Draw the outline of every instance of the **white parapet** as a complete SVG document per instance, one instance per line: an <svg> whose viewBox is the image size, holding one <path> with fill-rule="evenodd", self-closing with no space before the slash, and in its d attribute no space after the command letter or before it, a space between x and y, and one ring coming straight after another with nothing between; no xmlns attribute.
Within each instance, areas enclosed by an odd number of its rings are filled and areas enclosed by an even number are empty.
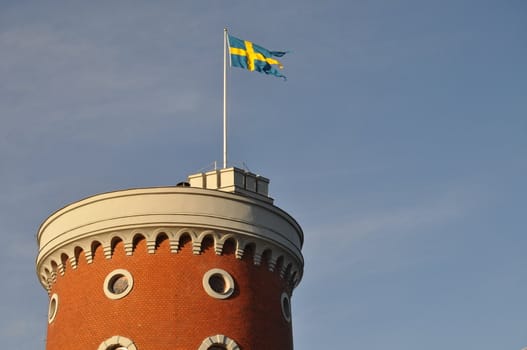
<svg viewBox="0 0 527 350"><path fill-rule="evenodd" d="M303 233L297 222L288 214L272 204L272 199L267 196L268 179L234 168L193 175L189 177L190 187L167 187L132 189L100 194L73 203L52 214L41 226L38 233L39 252L36 263L39 276L46 265L63 251L79 242L86 242L119 232L135 232L136 230L158 228L186 228L197 231L205 229L224 234L233 234L243 240L256 240L277 248L289 257L301 272L303 265L301 250L303 242Z"/></svg>

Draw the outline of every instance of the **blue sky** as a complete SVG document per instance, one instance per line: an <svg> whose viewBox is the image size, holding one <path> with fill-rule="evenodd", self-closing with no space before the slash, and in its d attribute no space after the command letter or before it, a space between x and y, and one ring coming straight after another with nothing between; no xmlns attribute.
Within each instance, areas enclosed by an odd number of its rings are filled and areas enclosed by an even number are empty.
<svg viewBox="0 0 527 350"><path fill-rule="evenodd" d="M411 1L301 0L279 1L2 1L0 7L0 219L3 243L0 248L1 297L0 342L5 348L44 349L48 295L39 285L34 270L37 226L55 209L92 194L124 188L173 185L190 175L207 168L222 157L222 38L225 25L234 36L253 41L271 50L290 50L283 60L288 81L237 69L229 72L229 156L233 165L246 165L250 170L270 178L275 204L292 214L305 230L305 277L293 296L295 349L366 349L370 350L517 349L527 347L527 238L525 229L527 177L527 4L523 1Z"/></svg>

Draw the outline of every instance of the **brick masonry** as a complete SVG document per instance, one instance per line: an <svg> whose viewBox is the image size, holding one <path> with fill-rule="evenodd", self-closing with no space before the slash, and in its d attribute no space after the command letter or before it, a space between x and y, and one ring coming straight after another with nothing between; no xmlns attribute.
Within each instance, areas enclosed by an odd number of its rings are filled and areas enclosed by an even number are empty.
<svg viewBox="0 0 527 350"><path fill-rule="evenodd" d="M283 318L281 307L281 295L284 291L290 295L293 289L287 279L281 278L277 268L272 272L268 270L267 259L262 259L261 266L254 265L251 250L247 250L241 260L235 258L233 245L226 243L222 255L215 254L212 244L205 244L201 255L192 254L192 243L188 240L178 253L171 253L168 240L160 241L154 254L148 253L145 240L140 240L134 248L134 255L126 255L122 242L116 244L111 260L104 257L102 245L96 249L92 264L88 264L85 259L78 259L78 266L74 270L67 262L64 275L58 275L50 290L50 295L56 293L59 297L58 310L55 318L48 327L47 350L80 350L97 349L103 341L115 335L123 336L133 340L138 350L197 350L205 338L218 334L222 334L234 340L242 350L293 350L292 325ZM220 268L231 274L235 282L235 292L230 298L223 300L213 298L206 293L202 285L203 274L213 268ZM133 275L134 283L132 291L122 299L112 300L105 296L103 286L106 276L115 269L125 269Z"/></svg>

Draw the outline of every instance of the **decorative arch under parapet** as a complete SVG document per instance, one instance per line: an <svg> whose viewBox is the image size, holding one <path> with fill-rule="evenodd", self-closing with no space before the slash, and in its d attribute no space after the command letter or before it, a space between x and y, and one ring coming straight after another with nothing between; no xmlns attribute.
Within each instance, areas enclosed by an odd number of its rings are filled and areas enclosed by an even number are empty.
<svg viewBox="0 0 527 350"><path fill-rule="evenodd" d="M61 275L64 275L66 269L67 263L69 259L68 255L64 252L63 251L60 255L60 263L58 267Z"/></svg>
<svg viewBox="0 0 527 350"><path fill-rule="evenodd" d="M109 243L111 244L105 246L103 249L104 249L105 257L109 259L114 255L115 251L116 248L119 243L122 243L124 247L124 239L119 235L117 235L112 237Z"/></svg>
<svg viewBox="0 0 527 350"><path fill-rule="evenodd" d="M100 247L104 247L102 243L98 240L93 240L91 243L90 241L89 250L84 250L87 261L87 263L91 264L93 262L93 258L94 260L98 248ZM102 238L101 240L108 237L103 236L99 237Z"/></svg>
<svg viewBox="0 0 527 350"><path fill-rule="evenodd" d="M212 336L205 339L202 343L198 349L199 350L207 350L211 348L212 346L217 345L223 346L228 350L240 350L240 348L236 342L232 339L224 335L218 334L219 335Z"/></svg>
<svg viewBox="0 0 527 350"><path fill-rule="evenodd" d="M78 265L78 262L80 258L81 254L84 254L84 250L83 248L79 246L75 246L74 250L73 251L73 255L70 256L70 264L74 270L75 269L76 269Z"/></svg>
<svg viewBox="0 0 527 350"><path fill-rule="evenodd" d="M238 241L234 236L229 234L225 234L217 243L215 249L215 253L218 255L228 255L230 254L235 255L238 250Z"/></svg>
<svg viewBox="0 0 527 350"><path fill-rule="evenodd" d="M126 255L131 256L134 252L137 246L140 242L145 241L146 243L146 238L143 234L139 232L134 232L136 233L131 234L131 239L125 241L124 246L126 254Z"/></svg>
<svg viewBox="0 0 527 350"><path fill-rule="evenodd" d="M171 251L176 254L185 244L189 243L192 245L195 240L197 239L198 235L198 234L194 229L186 228L179 228L174 234L174 239L177 243L176 244L176 249Z"/></svg>
<svg viewBox="0 0 527 350"><path fill-rule="evenodd" d="M213 245L216 251L216 249L217 243L219 239L219 233L213 230L208 229L201 232L193 239L192 246L193 254L198 255L203 251L203 243L209 238L211 238L214 243L213 244Z"/></svg>
<svg viewBox="0 0 527 350"><path fill-rule="evenodd" d="M155 250L158 250L163 242L168 241L169 241L169 237L167 233L163 232L159 232L155 237L156 237L156 243Z"/></svg>
<svg viewBox="0 0 527 350"><path fill-rule="evenodd" d="M269 272L278 271L280 277L284 279L294 288L299 283L302 273L302 262L295 259L293 255L287 252L278 246L257 237L250 237L230 232L225 233L209 229L183 228L174 227L170 228L164 227L147 227L101 233L77 241L68 245L63 246L51 254L40 263L38 268L42 283L49 292L52 284L56 281L57 273L64 274L67 269L65 263L68 258L72 269L76 269L83 254L87 264L93 263L96 254L104 255L104 259L111 259L118 243L122 242L126 255L132 256L140 241L145 240L148 254L154 254L159 247L158 243L161 238L168 238L171 253L177 254L189 241L194 255L202 254L204 242L212 240L215 254L222 256L226 241L231 241L235 248L234 257L239 260L243 258L247 250L252 256L252 261L255 266L259 266L266 262Z"/></svg>

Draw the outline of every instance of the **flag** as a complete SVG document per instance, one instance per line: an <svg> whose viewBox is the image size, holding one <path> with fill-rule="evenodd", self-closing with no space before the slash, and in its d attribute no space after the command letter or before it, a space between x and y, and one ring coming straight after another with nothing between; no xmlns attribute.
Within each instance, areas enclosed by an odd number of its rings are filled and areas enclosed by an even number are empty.
<svg viewBox="0 0 527 350"><path fill-rule="evenodd" d="M230 35L228 35L229 52L230 56L231 66L238 67L252 71L256 71L270 75L280 77L286 80L286 76L282 75L275 65L277 65L279 69L283 69L283 65L278 60L272 57L281 57L286 54L286 52L278 51L271 51L264 48L249 41L243 40Z"/></svg>

